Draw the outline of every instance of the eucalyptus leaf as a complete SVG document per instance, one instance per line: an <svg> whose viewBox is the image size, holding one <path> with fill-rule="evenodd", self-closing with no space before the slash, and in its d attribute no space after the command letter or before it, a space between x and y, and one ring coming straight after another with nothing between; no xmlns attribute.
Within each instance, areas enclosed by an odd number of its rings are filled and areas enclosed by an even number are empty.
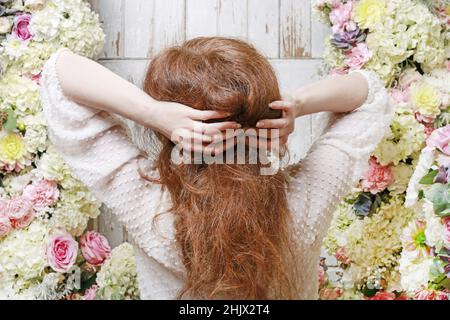
<svg viewBox="0 0 450 320"><path fill-rule="evenodd" d="M426 193L426 198L432 202L433 204L434 211L437 215L441 217L445 217L450 216L450 192L449 185L439 184L434 184Z"/></svg>
<svg viewBox="0 0 450 320"><path fill-rule="evenodd" d="M6 122L3 125L4 129L5 129L8 131L14 131L17 127L17 122L16 117L13 110L9 108L4 111L8 114Z"/></svg>

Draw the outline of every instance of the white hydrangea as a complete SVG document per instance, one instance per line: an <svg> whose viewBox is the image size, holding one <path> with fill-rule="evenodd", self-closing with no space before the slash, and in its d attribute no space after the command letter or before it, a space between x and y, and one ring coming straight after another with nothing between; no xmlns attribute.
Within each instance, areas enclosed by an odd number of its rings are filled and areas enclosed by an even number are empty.
<svg viewBox="0 0 450 320"><path fill-rule="evenodd" d="M130 244L124 243L112 251L111 255L105 263L97 275L97 283L99 287L97 294L97 299L110 300L137 299L139 298L139 291L137 281L137 276L136 265L133 248Z"/></svg>
<svg viewBox="0 0 450 320"><path fill-rule="evenodd" d="M49 231L48 226L43 221L36 219L28 228L15 231L3 240L0 244L0 265L7 282L14 283L16 288L26 289L33 281L39 281L43 274L44 269L47 263L45 252L45 240Z"/></svg>
<svg viewBox="0 0 450 320"><path fill-rule="evenodd" d="M416 291L426 287L431 279L430 270L434 262L432 257L426 257L418 261L416 259L416 255L412 252L404 250L401 255L399 268L401 275L401 285L404 290L410 293L414 293Z"/></svg>
<svg viewBox="0 0 450 320"><path fill-rule="evenodd" d="M22 41L16 37L12 35L8 35L7 40L2 43L1 48L1 52L7 55L10 59L14 60L20 58L27 51L28 47L28 42L24 41Z"/></svg>
<svg viewBox="0 0 450 320"><path fill-rule="evenodd" d="M50 41L57 37L59 32L59 28L61 24L62 15L60 11L53 5L50 2L46 7L46 8L40 11L35 12L32 16L29 27L30 31L33 36L33 41Z"/></svg>

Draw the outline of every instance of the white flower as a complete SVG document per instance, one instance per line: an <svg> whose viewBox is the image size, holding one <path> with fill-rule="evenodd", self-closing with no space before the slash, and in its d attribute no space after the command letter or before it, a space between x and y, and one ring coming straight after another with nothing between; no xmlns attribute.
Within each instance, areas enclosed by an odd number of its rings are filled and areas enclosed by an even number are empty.
<svg viewBox="0 0 450 320"><path fill-rule="evenodd" d="M33 40L38 41L52 41L56 36L57 38L62 16L61 12L50 6L41 11L36 12L32 16L29 27L30 31L33 36Z"/></svg>
<svg viewBox="0 0 450 320"><path fill-rule="evenodd" d="M405 207L411 207L417 202L418 198L420 184L419 183L422 178L427 174L434 161L434 156L432 152L428 151L424 151L421 155L415 170L409 182L406 194L405 203Z"/></svg>
<svg viewBox="0 0 450 320"><path fill-rule="evenodd" d="M8 35L6 41L2 43L2 50L9 58L14 60L19 58L27 51L28 47L28 41L23 41L13 35Z"/></svg>
<svg viewBox="0 0 450 320"><path fill-rule="evenodd" d="M426 221L426 230L425 228L426 243L431 247L436 247L443 244L445 239L444 234L445 236L445 229L442 223L441 218L436 215L434 211L433 205L429 200L424 200L423 207L423 214Z"/></svg>
<svg viewBox="0 0 450 320"><path fill-rule="evenodd" d="M399 269L401 274L401 283L403 290L412 293L419 290L423 287L428 285L428 283L431 279L430 270L433 264L433 257L427 257L417 262L416 256L413 252L403 251L401 255L400 261L400 265Z"/></svg>

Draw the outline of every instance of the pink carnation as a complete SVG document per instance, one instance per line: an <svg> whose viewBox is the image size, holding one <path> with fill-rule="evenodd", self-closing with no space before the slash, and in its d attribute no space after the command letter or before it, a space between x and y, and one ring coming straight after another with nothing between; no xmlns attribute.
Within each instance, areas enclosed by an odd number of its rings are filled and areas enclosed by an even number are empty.
<svg viewBox="0 0 450 320"><path fill-rule="evenodd" d="M48 264L54 271L63 273L69 271L71 267L75 264L77 256L78 250L78 243L69 235L59 235L51 238L47 246L46 252Z"/></svg>
<svg viewBox="0 0 450 320"><path fill-rule="evenodd" d="M81 251L83 256L89 264L94 266L98 266L102 264L109 256L111 252L111 249L107 240L105 237L97 232L92 231L88 231L81 237L80 241Z"/></svg>
<svg viewBox="0 0 450 320"><path fill-rule="evenodd" d="M28 40L32 38L32 34L29 30L29 26L31 18L31 15L27 14L21 14L23 15L16 16L14 22L13 33L20 39L24 41Z"/></svg>
<svg viewBox="0 0 450 320"><path fill-rule="evenodd" d="M378 163L375 157L371 157L369 161L369 168L364 177L362 181L362 186L365 192L371 192L373 195L384 190L392 183L393 179L393 174L390 166L383 166Z"/></svg>
<svg viewBox="0 0 450 320"><path fill-rule="evenodd" d="M36 211L40 211L49 206L53 205L58 201L59 195L59 191L55 182L47 180L41 180L25 187L23 194L23 196L31 201Z"/></svg>
<svg viewBox="0 0 450 320"><path fill-rule="evenodd" d="M387 292L383 291L379 291L372 297L366 298L366 300L396 300L396 296L395 293Z"/></svg>
<svg viewBox="0 0 450 320"><path fill-rule="evenodd" d="M351 261L348 257L346 253L346 251L344 247L339 247L335 254L336 259L340 262L347 265L351 263Z"/></svg>
<svg viewBox="0 0 450 320"><path fill-rule="evenodd" d="M327 289L323 289L320 293L320 296L322 300L336 300L340 297L342 296L343 292L341 288L325 288Z"/></svg>
<svg viewBox="0 0 450 320"><path fill-rule="evenodd" d="M435 300L436 298L436 292L433 290L420 290L422 291L417 291L415 294L415 299L418 300Z"/></svg>
<svg viewBox="0 0 450 320"><path fill-rule="evenodd" d="M96 300L96 292L98 291L99 287L98 285L93 285L93 286L86 290L84 296L83 295L83 300L90 300L88 301Z"/></svg>
<svg viewBox="0 0 450 320"><path fill-rule="evenodd" d="M13 228L11 223L8 217L0 214L0 238L5 237L11 232Z"/></svg>
<svg viewBox="0 0 450 320"><path fill-rule="evenodd" d="M21 229L27 227L31 223L35 216L35 212L32 203L27 198L23 197L18 197L8 201L5 212L12 224L13 228L17 229Z"/></svg>
<svg viewBox="0 0 450 320"><path fill-rule="evenodd" d="M346 54L347 58L344 62L351 68L349 69L356 70L361 69L364 65L366 63L372 58L372 54L365 43L359 43L359 44Z"/></svg>

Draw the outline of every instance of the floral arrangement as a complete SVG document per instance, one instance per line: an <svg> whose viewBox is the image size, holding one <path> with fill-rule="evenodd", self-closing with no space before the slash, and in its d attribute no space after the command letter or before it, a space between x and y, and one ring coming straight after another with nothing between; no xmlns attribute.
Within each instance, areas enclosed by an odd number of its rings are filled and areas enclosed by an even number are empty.
<svg viewBox="0 0 450 320"><path fill-rule="evenodd" d="M357 187L343 201L338 207L324 245L320 282L322 299L420 299L427 298L444 299L449 297L446 290L450 289L448 282L449 272L445 273L445 259L435 250L445 248L444 244L426 240L422 232L426 226L425 219L434 220L429 225L435 237L444 235L444 227L437 229L439 218L428 213L424 219L424 210L414 206L405 206L405 201L412 193L406 192L417 174L414 169L425 166L418 160L426 142L450 122L450 84L449 1L392 0L319 0L315 5L320 17L332 27L332 33L326 44L325 61L332 74L344 74L353 70L366 69L374 72L384 80L395 109L395 115L389 131L374 152L368 164L368 168ZM422 241L430 249L426 259L414 260L407 252L422 251ZM444 226L446 222L442 220L439 225Z"/></svg>
<svg viewBox="0 0 450 320"><path fill-rule="evenodd" d="M59 48L66 47L77 53L93 58L101 52L104 42L104 35L97 15L85 0L0 0L0 224L0 299L65 299L75 294L87 298L92 297L96 288L106 291L102 286L110 286L117 267L106 267L102 274L100 285L95 285L96 274L109 258L117 260L117 253L112 252L105 237L93 231L86 231L90 220L100 215L100 204L85 187L71 173L68 167L55 151L48 140L46 124L43 119L39 90L40 74L44 64ZM129 269L129 278L134 277ZM132 259L127 255L125 261ZM131 262L126 263L132 268Z"/></svg>

